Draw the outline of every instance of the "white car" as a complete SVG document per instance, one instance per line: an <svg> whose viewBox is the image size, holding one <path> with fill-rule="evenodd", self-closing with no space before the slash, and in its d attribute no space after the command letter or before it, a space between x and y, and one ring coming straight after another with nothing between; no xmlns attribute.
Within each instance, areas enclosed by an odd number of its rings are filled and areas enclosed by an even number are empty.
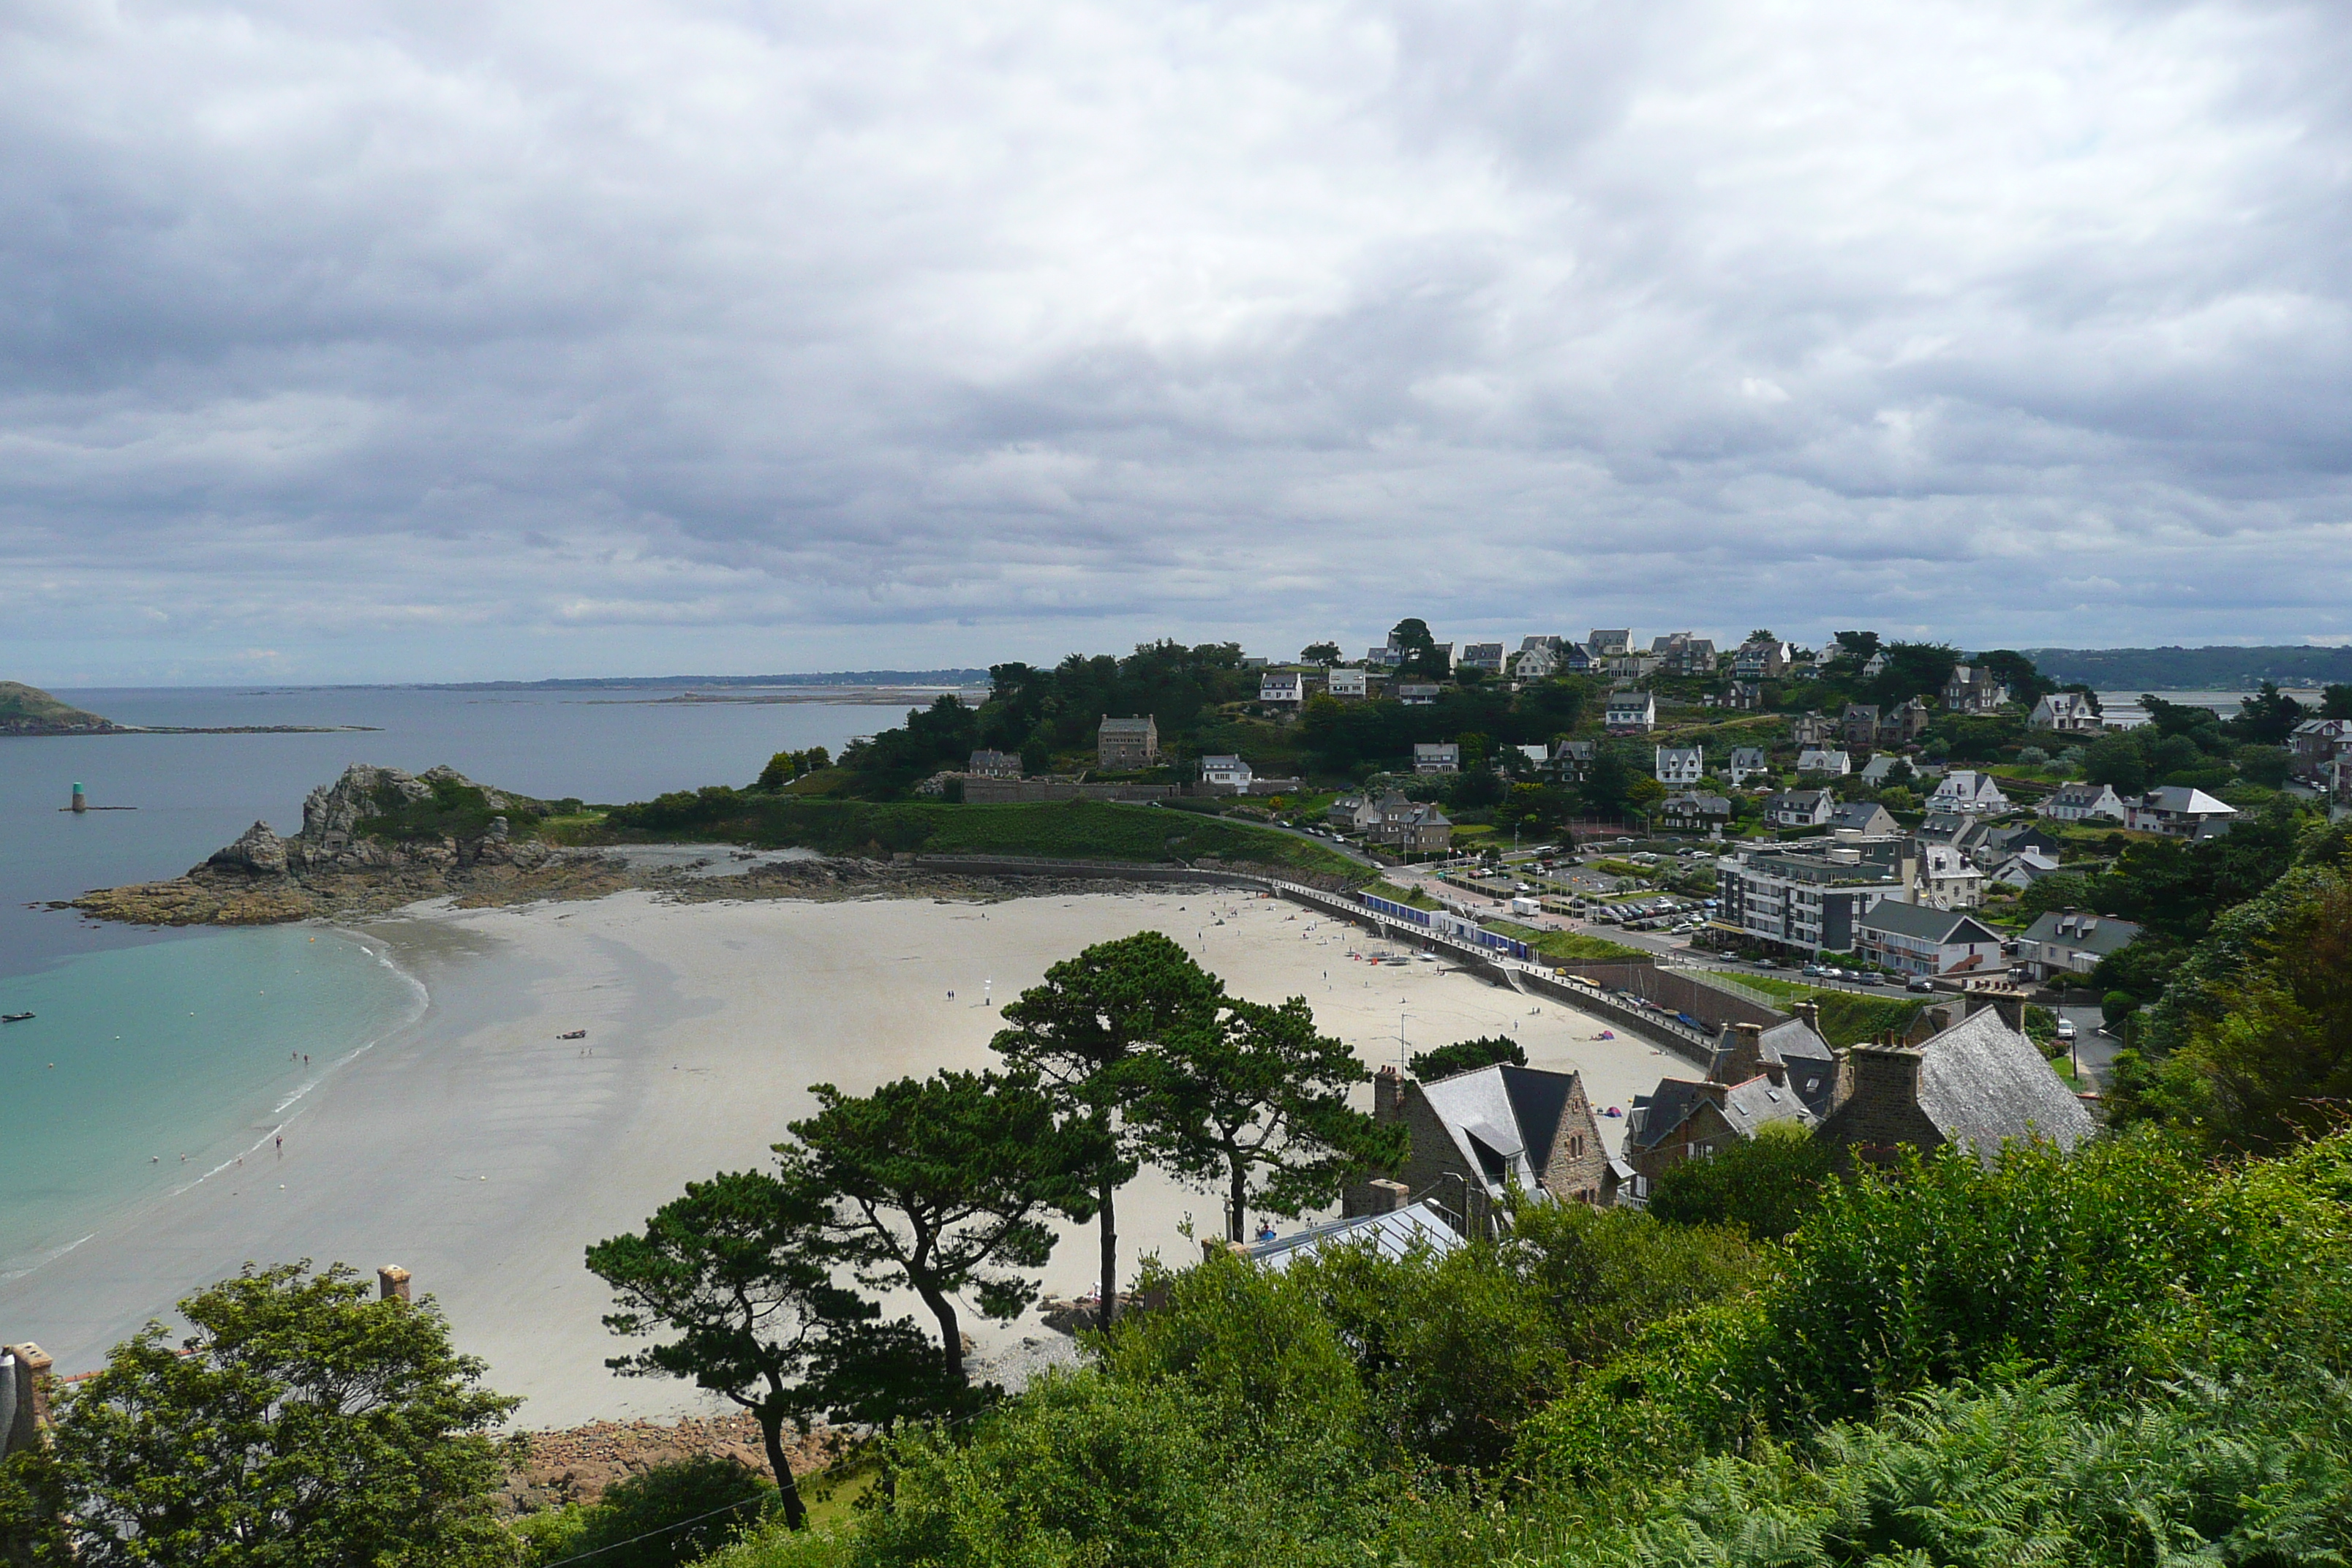
<svg viewBox="0 0 2352 1568"><path fill-rule="evenodd" d="M2063 1042L2073 1042L2076 1037L2076 1028L2072 1020L2061 1017L2056 1024L2055 1037Z"/></svg>

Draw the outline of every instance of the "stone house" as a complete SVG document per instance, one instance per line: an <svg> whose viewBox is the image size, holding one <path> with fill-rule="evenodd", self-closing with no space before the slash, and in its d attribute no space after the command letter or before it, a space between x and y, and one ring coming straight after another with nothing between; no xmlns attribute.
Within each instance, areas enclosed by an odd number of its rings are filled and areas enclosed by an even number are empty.
<svg viewBox="0 0 2352 1568"><path fill-rule="evenodd" d="M1895 1163L1904 1147L1930 1150L1948 1145L1969 1151L1989 1165L2007 1142L2040 1139L2070 1152L2096 1130L2089 1110L2056 1075L2037 1047L1995 1006L1988 1006L1911 1046L1890 1039L1853 1047L1843 1056L1836 1103L1815 1136L1843 1147L1853 1162L1882 1165Z"/></svg>
<svg viewBox="0 0 2352 1568"><path fill-rule="evenodd" d="M1372 1085L1375 1121L1407 1127L1411 1151L1395 1177L1413 1198L1432 1202L1467 1230L1485 1231L1514 1186L1526 1194L1603 1206L1614 1203L1618 1185L1580 1074L1496 1064L1424 1084L1383 1066ZM1380 1212L1380 1197L1367 1182L1343 1194L1343 1215Z"/></svg>
<svg viewBox="0 0 2352 1568"><path fill-rule="evenodd" d="M1420 774L1438 774L1455 773L1460 771L1460 748L1456 743L1415 743L1413 749L1414 772Z"/></svg>
<svg viewBox="0 0 2352 1568"><path fill-rule="evenodd" d="M1628 629L1596 629L1591 631L1584 645L1591 658L1596 661L1628 656L1632 650L1633 633Z"/></svg>
<svg viewBox="0 0 2352 1568"><path fill-rule="evenodd" d="M1780 679L1787 673L1793 658L1793 649L1787 642L1775 639L1760 639L1743 643L1734 655L1733 672L1738 679L1749 681Z"/></svg>
<svg viewBox="0 0 2352 1568"><path fill-rule="evenodd" d="M1832 1105L1837 1075L1835 1057L1806 1016L1767 1026L1738 1022L1723 1029L1704 1079L1663 1079L1650 1094L1636 1096L1629 1110L1623 1158L1633 1174L1633 1197L1647 1199L1652 1184L1666 1171L1688 1159L1710 1157L1755 1136L1765 1127L1784 1121L1811 1132Z"/></svg>
<svg viewBox="0 0 2352 1568"><path fill-rule="evenodd" d="M1968 713L1993 712L2009 701L2009 689L1984 668L1961 665L1955 667L1943 689L1944 705L1948 710Z"/></svg>
<svg viewBox="0 0 2352 1568"><path fill-rule="evenodd" d="M967 772L979 777L1019 779L1024 773L1023 764L1017 754L989 749L975 750L970 756Z"/></svg>
<svg viewBox="0 0 2352 1568"><path fill-rule="evenodd" d="M1704 791L1689 791L1670 795L1660 803L1654 813L1654 822L1658 827L1670 832L1709 832L1728 825L1732 816L1732 803L1727 797Z"/></svg>
<svg viewBox="0 0 2352 1568"><path fill-rule="evenodd" d="M1327 824L1338 831L1369 836L1381 821L1380 804L1368 795L1342 795L1327 808Z"/></svg>
<svg viewBox="0 0 2352 1568"><path fill-rule="evenodd" d="M1565 780L1572 782L1583 780L1599 754L1596 742L1564 740L1556 743L1550 755L1550 766Z"/></svg>
<svg viewBox="0 0 2352 1568"><path fill-rule="evenodd" d="M1808 711L1791 721L1791 741L1799 748L1827 746L1839 738L1840 723L1817 711Z"/></svg>
<svg viewBox="0 0 2352 1568"><path fill-rule="evenodd" d="M1160 753L1155 717L1116 717L1106 715L1101 721L1098 731L1098 767L1105 772L1135 771L1155 765Z"/></svg>
<svg viewBox="0 0 2352 1568"><path fill-rule="evenodd" d="M1402 852L1441 852L1449 847L1453 825L1434 803L1412 802L1399 793L1384 795L1378 805L1376 818L1365 831L1369 842Z"/></svg>

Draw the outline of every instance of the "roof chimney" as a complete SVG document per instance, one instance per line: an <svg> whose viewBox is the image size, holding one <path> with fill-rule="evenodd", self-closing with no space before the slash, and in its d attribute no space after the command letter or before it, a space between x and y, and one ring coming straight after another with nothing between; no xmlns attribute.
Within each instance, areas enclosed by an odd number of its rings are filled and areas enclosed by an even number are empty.
<svg viewBox="0 0 2352 1568"><path fill-rule="evenodd" d="M1820 1033L1820 1005L1818 1001L1809 998L1794 1003L1793 1011L1797 1018L1816 1034Z"/></svg>
<svg viewBox="0 0 2352 1568"><path fill-rule="evenodd" d="M1398 1068L1392 1065L1380 1067L1376 1074L1373 1089L1374 1114L1377 1122L1402 1121L1405 1100L1404 1081Z"/></svg>
<svg viewBox="0 0 2352 1568"><path fill-rule="evenodd" d="M410 1300L410 1271L397 1265L383 1265L378 1268L379 1299L383 1300L397 1299L404 1302Z"/></svg>
<svg viewBox="0 0 2352 1568"><path fill-rule="evenodd" d="M2026 1003L2023 992L2012 986L1998 984L1989 984L1969 993L1971 1011L1980 1011L1988 1007L1997 1012L2005 1026L2013 1032L2022 1034L2024 1030L2024 1009Z"/></svg>
<svg viewBox="0 0 2352 1568"><path fill-rule="evenodd" d="M1411 1191L1402 1182L1388 1179L1376 1179L1367 1184L1370 1200L1369 1212L1375 1215L1397 1212L1408 1206Z"/></svg>
<svg viewBox="0 0 2352 1568"><path fill-rule="evenodd" d="M1761 1027L1759 1024L1740 1022L1731 1025L1708 1077L1725 1084L1736 1084L1745 1082L1757 1076L1762 1066Z"/></svg>
<svg viewBox="0 0 2352 1568"><path fill-rule="evenodd" d="M1916 1108L1923 1054L1897 1044L1878 1043L1855 1046L1849 1053L1852 1076L1852 1099L1871 1109L1893 1110Z"/></svg>

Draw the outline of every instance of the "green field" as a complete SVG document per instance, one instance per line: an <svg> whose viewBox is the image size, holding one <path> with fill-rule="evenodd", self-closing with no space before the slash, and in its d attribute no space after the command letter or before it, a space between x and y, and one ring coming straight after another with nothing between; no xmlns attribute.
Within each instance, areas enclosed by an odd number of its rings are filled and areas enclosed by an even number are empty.
<svg viewBox="0 0 2352 1568"><path fill-rule="evenodd" d="M1499 920L1483 921L1484 929L1527 942L1532 951L1557 962L1608 962L1638 961L1650 955L1643 952L1585 933L1549 931Z"/></svg>
<svg viewBox="0 0 2352 1568"><path fill-rule="evenodd" d="M1384 880L1375 880L1365 886L1361 890L1373 896L1412 908L1434 911L1444 906L1420 889L1407 889Z"/></svg>
<svg viewBox="0 0 2352 1568"><path fill-rule="evenodd" d="M1003 805L875 804L713 789L615 808L593 827L576 818L562 819L562 841L580 844L709 840L764 847L805 847L830 855L974 854L1160 863L1213 858L1271 871L1299 870L1359 881L1370 878L1371 869L1304 838L1209 816L1106 802Z"/></svg>
<svg viewBox="0 0 2352 1568"><path fill-rule="evenodd" d="M1910 996L1878 996L1820 988L1772 977L1721 971L1707 971L1716 979L1760 996L1786 1011L1795 1002L1811 999L1820 1005L1821 1033L1828 1045L1840 1049L1866 1040L1887 1030L1906 1030L1927 1002Z"/></svg>

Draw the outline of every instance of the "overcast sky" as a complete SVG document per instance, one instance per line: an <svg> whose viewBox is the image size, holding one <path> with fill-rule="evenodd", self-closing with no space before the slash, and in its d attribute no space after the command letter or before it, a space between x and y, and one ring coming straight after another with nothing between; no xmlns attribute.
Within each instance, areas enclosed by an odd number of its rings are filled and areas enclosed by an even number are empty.
<svg viewBox="0 0 2352 1568"><path fill-rule="evenodd" d="M1409 613L1454 639L1616 626L1816 637L1855 625L1985 647L2352 639L2352 31L2337 4L2140 5L1475 0L1237 5L1026 0L706 4L0 0L0 676L47 684L441 679L965 665L1108 648L1161 634L1280 654L1328 635L1357 649Z"/></svg>

